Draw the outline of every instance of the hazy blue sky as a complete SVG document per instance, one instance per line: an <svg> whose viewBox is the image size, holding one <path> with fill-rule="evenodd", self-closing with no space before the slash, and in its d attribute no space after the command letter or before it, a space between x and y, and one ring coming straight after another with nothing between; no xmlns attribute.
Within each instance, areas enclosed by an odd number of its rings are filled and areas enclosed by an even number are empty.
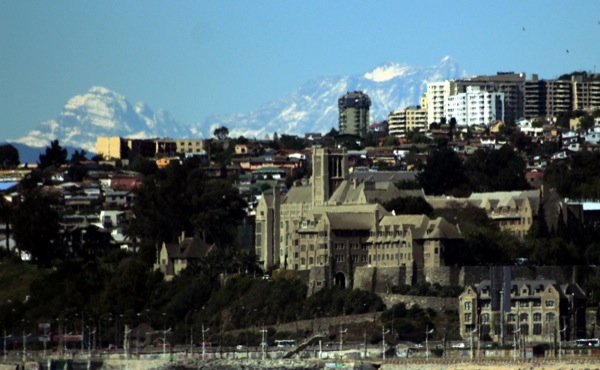
<svg viewBox="0 0 600 370"><path fill-rule="evenodd" d="M360 75L385 62L396 62L422 66L436 65L445 55L450 55L471 74L494 74L498 71L519 71L549 79L576 70L600 70L600 0L559 1L547 0L489 1L358 1L286 0L226 1L155 1L149 0L55 1L0 0L0 140L23 136L41 121L56 118L69 98L87 91L91 86L100 85L125 95L132 104L142 100L155 110L165 108L183 123L200 122L208 115L246 111L287 94L310 78L323 75Z"/></svg>

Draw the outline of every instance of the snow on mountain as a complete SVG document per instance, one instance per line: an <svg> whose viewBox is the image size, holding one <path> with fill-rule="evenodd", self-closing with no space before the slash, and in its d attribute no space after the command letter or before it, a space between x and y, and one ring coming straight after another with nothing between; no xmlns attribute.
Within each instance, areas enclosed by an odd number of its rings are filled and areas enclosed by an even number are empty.
<svg viewBox="0 0 600 370"><path fill-rule="evenodd" d="M338 99L347 92L361 90L371 97L371 123L386 119L389 112L412 105L417 105L429 82L466 77L466 72L462 70L452 58L446 56L437 66L419 67L396 63L387 63L359 76L325 76L313 78L283 98L267 103L250 112L242 112L229 115L212 115L203 122L184 126L165 110L154 111L143 102L131 105L124 96L103 87L95 86L84 94L75 96L67 102L58 118L41 123L24 137L11 141L34 147L45 147L53 140L58 139L63 146L82 148L89 152L94 152L97 136L118 136L132 138L170 137L174 138L195 137L211 137L215 127L226 126L232 137L240 136L262 138L276 132L280 134L303 134L309 132L325 133L338 126Z"/></svg>
<svg viewBox="0 0 600 370"><path fill-rule="evenodd" d="M326 76L312 79L282 99L270 102L251 112L228 115L209 116L202 125L195 126L193 130L205 133L208 137L216 127L224 126L228 128L231 136L240 136L261 138L274 133L301 134L308 132L328 132L338 126L338 99L347 92L361 90L368 94L371 100L371 123L386 119L389 112L419 103L420 98L426 90L428 83L433 82L466 77L467 73L450 57L445 57L438 65L427 67L419 67L396 63L389 63L379 66L360 76Z"/></svg>
<svg viewBox="0 0 600 370"><path fill-rule="evenodd" d="M33 147L47 147L51 140L58 139L62 145L82 148L89 152L95 152L95 145L97 136L118 136L132 138L170 137L180 137L189 136L189 129L179 123L167 112L163 110L155 112L143 102L137 103L134 108L124 96L104 87L94 86L87 93L72 97L65 105L58 119L41 122L36 129L31 131L24 137L13 141Z"/></svg>

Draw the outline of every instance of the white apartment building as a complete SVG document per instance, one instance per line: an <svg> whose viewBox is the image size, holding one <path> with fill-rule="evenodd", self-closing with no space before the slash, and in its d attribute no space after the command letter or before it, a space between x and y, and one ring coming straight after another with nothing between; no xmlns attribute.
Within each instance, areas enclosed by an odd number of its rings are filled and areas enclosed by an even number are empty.
<svg viewBox="0 0 600 370"><path fill-rule="evenodd" d="M466 92L453 95L447 96L445 102L443 115L448 121L452 118L456 119L457 125L462 126L485 125L498 121L504 121L504 93L500 92L488 92L479 88L478 86L468 86Z"/></svg>
<svg viewBox="0 0 600 370"><path fill-rule="evenodd" d="M427 88L426 96L427 106L427 123L439 122L445 115L445 111L444 113L447 98L452 95L456 87L455 81L448 81L428 83Z"/></svg>

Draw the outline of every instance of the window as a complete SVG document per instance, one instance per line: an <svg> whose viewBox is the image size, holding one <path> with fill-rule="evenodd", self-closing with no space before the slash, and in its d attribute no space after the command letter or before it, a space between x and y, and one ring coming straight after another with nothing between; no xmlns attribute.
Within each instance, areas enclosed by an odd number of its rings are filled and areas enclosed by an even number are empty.
<svg viewBox="0 0 600 370"><path fill-rule="evenodd" d="M546 316L546 321L549 322L554 322L556 317L554 313L547 313Z"/></svg>
<svg viewBox="0 0 600 370"><path fill-rule="evenodd" d="M540 322L542 319L542 314L540 313L534 313L533 316L533 321L536 322Z"/></svg>
<svg viewBox="0 0 600 370"><path fill-rule="evenodd" d="M468 301L464 303L464 309L467 310L471 310L471 301Z"/></svg>
<svg viewBox="0 0 600 370"><path fill-rule="evenodd" d="M507 317L507 321L510 322L515 322L516 318L516 315L514 314L508 314Z"/></svg>
<svg viewBox="0 0 600 370"><path fill-rule="evenodd" d="M463 316L465 317L465 322L471 322L472 315L471 313L467 313Z"/></svg>
<svg viewBox="0 0 600 370"><path fill-rule="evenodd" d="M529 307L529 302L523 301L521 301L519 305L521 307Z"/></svg>
<svg viewBox="0 0 600 370"><path fill-rule="evenodd" d="M548 300L545 302L546 306L547 307L554 307L555 303L553 300Z"/></svg>
<svg viewBox="0 0 600 370"><path fill-rule="evenodd" d="M527 322L528 320L528 315L527 313L524 313L520 314L519 318L520 322Z"/></svg>

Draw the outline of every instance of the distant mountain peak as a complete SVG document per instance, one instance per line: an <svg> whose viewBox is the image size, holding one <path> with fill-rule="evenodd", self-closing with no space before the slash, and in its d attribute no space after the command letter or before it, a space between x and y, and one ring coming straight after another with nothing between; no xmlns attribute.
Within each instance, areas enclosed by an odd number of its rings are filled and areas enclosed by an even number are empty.
<svg viewBox="0 0 600 370"><path fill-rule="evenodd" d="M46 147L51 140L59 139L61 145L84 149L94 153L97 136L118 136L130 138L146 138L161 137L165 138L210 137L214 128L224 126L228 128L232 137L240 136L262 138L273 133L302 135L308 132L325 133L338 126L338 99L347 92L359 90L367 93L371 99L371 123L386 119L389 112L419 103L419 99L426 90L427 83L465 77L467 73L449 56L445 56L438 65L425 67L389 62L376 67L369 72L356 76L324 76L312 78L286 96L263 105L250 112L240 112L229 115L212 115L201 122L185 126L176 121L168 111L162 109L154 110L141 101L132 106L123 95L101 86L93 86L84 94L76 95L68 100L59 116L55 119L42 122L25 136L17 140L8 140L36 147Z"/></svg>
<svg viewBox="0 0 600 370"><path fill-rule="evenodd" d="M181 137L189 136L189 132L166 111L161 111L157 114L143 102L138 103L133 107L123 95L101 86L93 86L86 93L70 98L57 119L41 122L35 130L30 131L26 137L20 138L16 142L36 147L45 146L52 140L58 139L64 145L82 148L89 152L94 152L97 136L116 136L136 138L166 137L176 132Z"/></svg>
<svg viewBox="0 0 600 370"><path fill-rule="evenodd" d="M404 64L392 63L387 63L383 65L376 68L372 71L364 74L364 78L375 82L381 82L388 81L394 78L402 76L411 71L412 67L408 65Z"/></svg>
<svg viewBox="0 0 600 370"><path fill-rule="evenodd" d="M210 132L205 129L223 126L228 127L231 135L260 138L274 133L299 134L310 132L328 133L331 128L337 128L338 115L337 100L348 91L362 90L370 96L372 103L370 114L372 122L384 120L391 111L419 104L420 97L426 92L427 83L465 77L467 73L459 67L455 60L448 56L443 58L439 64L427 67L413 66L401 63L385 63L362 75L356 76L325 76L311 79L288 95L278 100L267 103L250 112L211 116L202 124L191 129L197 132L204 131L208 136Z"/></svg>

